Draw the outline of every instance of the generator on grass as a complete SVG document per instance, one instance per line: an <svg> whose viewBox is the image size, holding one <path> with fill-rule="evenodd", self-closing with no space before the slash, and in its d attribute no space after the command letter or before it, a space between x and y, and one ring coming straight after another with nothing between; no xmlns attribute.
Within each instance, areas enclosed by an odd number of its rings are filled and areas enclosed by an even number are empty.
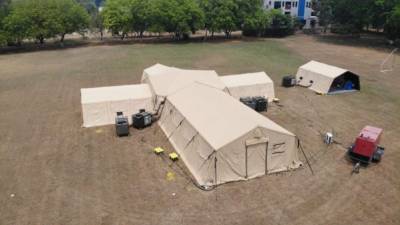
<svg viewBox="0 0 400 225"><path fill-rule="evenodd" d="M117 112L117 115L115 119L115 123L116 133L118 137L127 136L129 135L129 126L128 117L124 116L123 113L123 112Z"/></svg>
<svg viewBox="0 0 400 225"><path fill-rule="evenodd" d="M354 144L349 147L348 151L348 155L354 164L353 171L354 172L358 173L360 166L368 166L371 162L378 163L380 162L385 150L382 146L379 145L380 141L383 131L383 129L371 126L365 126L361 131L359 135L356 139Z"/></svg>
<svg viewBox="0 0 400 225"><path fill-rule="evenodd" d="M139 113L132 115L132 119L133 123L132 122L133 127L137 128L138 129L143 129L151 125L153 121L152 120L152 114L148 112L145 111L145 109L140 109Z"/></svg>

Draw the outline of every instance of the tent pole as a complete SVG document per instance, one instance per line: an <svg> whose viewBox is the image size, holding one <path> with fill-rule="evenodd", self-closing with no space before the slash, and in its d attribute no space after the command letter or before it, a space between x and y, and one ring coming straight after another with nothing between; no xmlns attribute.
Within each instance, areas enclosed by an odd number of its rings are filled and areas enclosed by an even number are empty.
<svg viewBox="0 0 400 225"><path fill-rule="evenodd" d="M218 201L217 190L217 185L218 187L217 180L217 158L215 153L214 167L215 171L215 199L216 203ZM218 206L217 203L216 206Z"/></svg>
<svg viewBox="0 0 400 225"><path fill-rule="evenodd" d="M214 162L214 172L215 170L214 179L214 184L217 185L217 158L215 155Z"/></svg>
<svg viewBox="0 0 400 225"><path fill-rule="evenodd" d="M247 163L248 160L247 158L248 156L248 147L246 143L245 154L245 177L247 180L248 176L248 167L247 169L248 165L248 161Z"/></svg>
<svg viewBox="0 0 400 225"><path fill-rule="evenodd" d="M265 155L266 153L265 158L265 174L266 176L268 172L267 165L268 150L268 148L269 142L266 142L266 148Z"/></svg>
<svg viewBox="0 0 400 225"><path fill-rule="evenodd" d="M308 158L305 153L303 148L300 142L300 139L297 138L298 142L298 149L299 147L302 152L306 160L306 162L308 165L312 174L313 176L314 174L314 173L310 163L309 162Z"/></svg>

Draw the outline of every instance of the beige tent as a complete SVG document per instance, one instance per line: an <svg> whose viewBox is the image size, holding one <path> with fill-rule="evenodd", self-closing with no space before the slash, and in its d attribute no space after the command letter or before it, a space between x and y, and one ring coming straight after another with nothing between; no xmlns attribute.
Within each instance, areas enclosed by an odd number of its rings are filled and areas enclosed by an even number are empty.
<svg viewBox="0 0 400 225"><path fill-rule="evenodd" d="M351 91L360 90L359 76L347 70L333 66L314 61L311 61L306 64L300 67L297 72L296 79L299 85L307 87L319 93L325 94L334 93L338 93Z"/></svg>
<svg viewBox="0 0 400 225"><path fill-rule="evenodd" d="M131 85L119 86L105 87L81 89L81 98L83 121L83 127L89 127L106 125L115 123L116 112L122 111L127 116L131 117L132 114L137 113L141 109L145 109L149 111L153 110L152 98L152 94L148 85L146 84L140 84L138 85ZM131 118L129 118L131 124Z"/></svg>
<svg viewBox="0 0 400 225"><path fill-rule="evenodd" d="M230 94L234 97L238 99L241 97L245 97L262 96L266 97L271 102L275 97L274 86L273 82L268 75L264 72L260 72L256 73L251 73L245 74L224 76L220 78L228 89Z"/></svg>
<svg viewBox="0 0 400 225"><path fill-rule="evenodd" d="M212 70L186 70L173 67L170 67L159 64L157 64L144 70L141 82L149 84L154 96L153 100L156 108L158 108L159 105L165 97L176 92L185 87L195 82L202 83L221 90L225 90L225 86L219 78L218 74Z"/></svg>
<svg viewBox="0 0 400 225"><path fill-rule="evenodd" d="M247 107L224 92L213 87L199 83L192 84L168 96L163 107L159 124L166 135L199 184L210 186L238 180L244 180L271 173L289 170L299 167L301 163L298 159L296 144L296 136L270 120Z"/></svg>

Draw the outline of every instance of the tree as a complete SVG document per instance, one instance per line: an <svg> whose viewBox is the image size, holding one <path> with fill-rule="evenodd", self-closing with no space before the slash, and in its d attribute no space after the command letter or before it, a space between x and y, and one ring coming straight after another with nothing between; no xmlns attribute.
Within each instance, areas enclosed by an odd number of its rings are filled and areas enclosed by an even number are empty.
<svg viewBox="0 0 400 225"><path fill-rule="evenodd" d="M238 27L241 27L245 22L245 20L249 20L251 16L262 16L261 10L262 11L264 11L263 6L263 0L235 0L238 8L237 16L238 18Z"/></svg>
<svg viewBox="0 0 400 225"><path fill-rule="evenodd" d="M76 0L76 2L77 2L91 15L95 14L98 10L97 9L96 2L93 0Z"/></svg>
<svg viewBox="0 0 400 225"><path fill-rule="evenodd" d="M322 26L323 26L323 32L326 33L328 26L332 23L333 15L334 0L318 0L320 1L315 1L315 3L313 4L315 8L314 9L317 13L317 15L319 19L319 25Z"/></svg>
<svg viewBox="0 0 400 225"><path fill-rule="evenodd" d="M155 32L159 32L166 31L164 32L174 33L174 38L180 39L184 36L191 32L193 33L204 25L204 15L198 4L193 0L155 0L151 6L150 19L151 23L150 30Z"/></svg>
<svg viewBox="0 0 400 225"><path fill-rule="evenodd" d="M234 0L226 0L222 1L218 1L214 9L215 10L214 14L215 18L214 17L215 23L215 27L219 30L224 32L226 37L229 38L231 35L231 33L239 28L239 23L240 21L238 16L239 8L238 3Z"/></svg>
<svg viewBox="0 0 400 225"><path fill-rule="evenodd" d="M57 33L57 24L54 18L54 14L55 9L54 4L50 4L54 1L44 0L27 0L23 1L19 1L13 2L11 13L7 17L5 20L5 28L8 32L13 42L20 43L26 38L38 40L42 44L44 43L44 39L47 38L54 37Z"/></svg>
<svg viewBox="0 0 400 225"><path fill-rule="evenodd" d="M216 6L218 1L216 0L199 0L199 5L202 10L204 14L204 25L205 33L205 37L206 39L209 31L213 34L218 29L215 18L216 16L215 10L214 10Z"/></svg>
<svg viewBox="0 0 400 225"><path fill-rule="evenodd" d="M270 27L272 22L271 14L268 12L264 10L261 9L256 11L253 15L248 15L244 18L243 29L242 27L243 33L243 35L252 36L257 36L259 37L264 35L266 30L266 29Z"/></svg>
<svg viewBox="0 0 400 225"><path fill-rule="evenodd" d="M127 34L132 30L132 19L131 8L132 0L108 0L105 4L104 8L101 14L103 19L105 28L109 29L115 34L121 34L121 39L124 39Z"/></svg>
<svg viewBox="0 0 400 225"><path fill-rule="evenodd" d="M23 1L16 1L13 3L11 12L5 20L5 28L13 42L20 43L26 38L37 40L41 44L43 44L46 38L53 38L60 34L62 42L66 33L70 33L84 29L87 25L88 21L88 16L84 9L73 0L25 0Z"/></svg>
<svg viewBox="0 0 400 225"><path fill-rule="evenodd" d="M369 23L368 10L373 0L365 0L361 1L357 0L336 0L334 4L333 11L333 23L343 28L342 31L346 33L359 34L368 23Z"/></svg>
<svg viewBox="0 0 400 225"><path fill-rule="evenodd" d="M282 36L287 35L293 33L294 29L294 23L292 17L289 15L284 15L280 10L276 10L274 9L270 11L269 11L271 19L271 24L269 28L267 29L266 34L269 35L278 36Z"/></svg>
<svg viewBox="0 0 400 225"><path fill-rule="evenodd" d="M8 36L6 32L5 31L4 24L4 20L9 13L9 8L11 1L12 0L6 0L4 1L0 1L0 46L5 45L7 42Z"/></svg>
<svg viewBox="0 0 400 225"><path fill-rule="evenodd" d="M95 12L95 13L91 15L90 24L90 26L89 26L92 31L99 32L100 34L101 40L103 40L104 27L102 14L98 11Z"/></svg>
<svg viewBox="0 0 400 225"><path fill-rule="evenodd" d="M57 33L61 36L61 42L63 42L65 35L70 33L77 32L83 32L87 28L88 28L90 17L84 8L78 4L73 0L59 0L56 2L57 6L57 10L55 11L58 25Z"/></svg>
<svg viewBox="0 0 400 225"><path fill-rule="evenodd" d="M225 33L226 37L230 37L232 31L236 30L240 27L239 8L238 0L223 0L225 1L217 0L199 0L199 4L204 13L205 18L204 22L206 31L206 36L208 31L210 31L213 37L214 32L222 31Z"/></svg>
<svg viewBox="0 0 400 225"><path fill-rule="evenodd" d="M400 4L397 6L396 6L394 10L389 15L385 25L385 32L388 39L393 40L400 39Z"/></svg>
<svg viewBox="0 0 400 225"><path fill-rule="evenodd" d="M150 9L151 5L149 1L137 0L133 0L132 4L130 5L131 9L132 21L132 27L133 31L137 32L141 38L143 37L143 33L149 28L150 24Z"/></svg>

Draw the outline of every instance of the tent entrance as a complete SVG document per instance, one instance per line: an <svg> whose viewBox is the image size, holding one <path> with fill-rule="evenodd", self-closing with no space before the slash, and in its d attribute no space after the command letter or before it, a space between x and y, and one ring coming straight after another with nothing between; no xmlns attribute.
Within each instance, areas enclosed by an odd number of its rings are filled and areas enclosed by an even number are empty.
<svg viewBox="0 0 400 225"><path fill-rule="evenodd" d="M334 94L350 92L358 91L360 90L360 86L359 77L351 72L347 72L343 74L334 79L331 86L330 87L328 95L329 94Z"/></svg>
<svg viewBox="0 0 400 225"><path fill-rule="evenodd" d="M267 159L268 139L265 137L260 137L262 138L258 138L250 139L246 141L245 164L245 179L257 176L261 174L267 174Z"/></svg>

